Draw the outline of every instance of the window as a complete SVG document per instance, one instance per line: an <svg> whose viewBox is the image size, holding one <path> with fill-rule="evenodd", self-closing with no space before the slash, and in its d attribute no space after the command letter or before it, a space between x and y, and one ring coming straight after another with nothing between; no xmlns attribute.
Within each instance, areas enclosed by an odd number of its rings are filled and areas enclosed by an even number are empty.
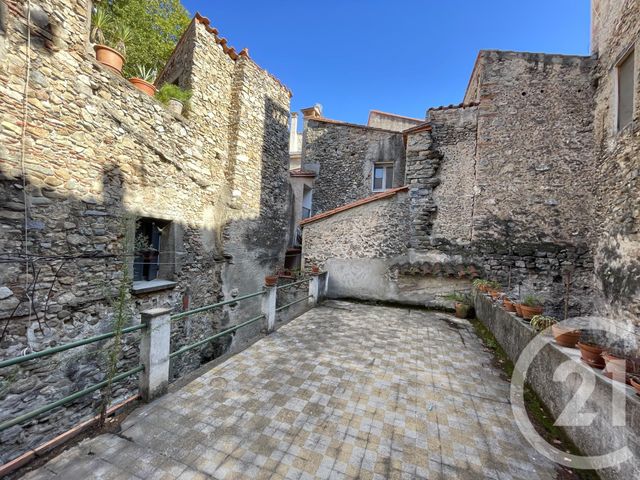
<svg viewBox="0 0 640 480"><path fill-rule="evenodd" d="M373 191L383 191L392 188L393 182L393 164L374 164L373 181Z"/></svg>
<svg viewBox="0 0 640 480"><path fill-rule="evenodd" d="M133 289L135 293L143 293L166 288L171 288L176 285L172 280L175 272L175 227L170 221L148 218L141 218L136 222L135 233L135 255L133 263Z"/></svg>
<svg viewBox="0 0 640 480"><path fill-rule="evenodd" d="M635 87L634 82L634 51L632 51L618 64L617 71L617 87L618 91L617 106L617 129L621 130L632 122L633 117L634 97L634 91Z"/></svg>
<svg viewBox="0 0 640 480"><path fill-rule="evenodd" d="M312 207L312 189L305 185L303 187L302 217L304 219L311 217Z"/></svg>

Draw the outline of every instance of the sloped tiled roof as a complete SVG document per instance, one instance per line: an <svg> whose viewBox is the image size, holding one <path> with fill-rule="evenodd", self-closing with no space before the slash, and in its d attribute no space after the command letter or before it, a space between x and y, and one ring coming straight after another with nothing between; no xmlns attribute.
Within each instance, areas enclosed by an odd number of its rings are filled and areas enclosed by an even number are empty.
<svg viewBox="0 0 640 480"><path fill-rule="evenodd" d="M384 191L374 195L355 201L336 208L316 215L300 221L300 225L303 226L310 223L324 219L333 215L362 205L393 196L402 191L408 191L409 186L403 186Z"/></svg>

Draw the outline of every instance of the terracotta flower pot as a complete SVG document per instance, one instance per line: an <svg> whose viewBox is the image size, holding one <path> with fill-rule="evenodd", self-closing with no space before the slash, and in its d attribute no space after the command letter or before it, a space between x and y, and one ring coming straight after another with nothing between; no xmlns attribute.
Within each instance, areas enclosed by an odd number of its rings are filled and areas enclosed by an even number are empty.
<svg viewBox="0 0 640 480"><path fill-rule="evenodd" d="M272 287L277 285L278 281L278 276L274 275L275 276L265 276L265 286L267 286Z"/></svg>
<svg viewBox="0 0 640 480"><path fill-rule="evenodd" d="M522 304L521 305L522 317L526 320L531 320L533 316L537 315L541 315L543 312L543 307L532 307Z"/></svg>
<svg viewBox="0 0 640 480"><path fill-rule="evenodd" d="M317 265L313 265L312 264L311 271L313 274L317 274L320 273L320 269Z"/></svg>
<svg viewBox="0 0 640 480"><path fill-rule="evenodd" d="M595 345L578 342L577 345L580 350L582 360L593 368L602 369L605 367L605 362L601 355L604 350L600 347Z"/></svg>
<svg viewBox="0 0 640 480"><path fill-rule="evenodd" d="M105 45L94 45L94 49L96 54L96 60L102 64L108 67L121 74L125 59L123 55L119 52L112 48Z"/></svg>
<svg viewBox="0 0 640 480"><path fill-rule="evenodd" d="M153 84L146 81L140 78L135 77L128 80L133 84L133 85L141 91L152 97L155 95L157 89Z"/></svg>
<svg viewBox="0 0 640 480"><path fill-rule="evenodd" d="M178 100L173 98L170 98L167 104L168 109L174 113L181 116L184 108L184 104Z"/></svg>
<svg viewBox="0 0 640 480"><path fill-rule="evenodd" d="M514 307L516 311L516 314L517 316L522 318L523 316L522 309L522 305L519 303L514 303Z"/></svg>
<svg viewBox="0 0 640 480"><path fill-rule="evenodd" d="M615 380L620 381L624 379L625 383L630 384L630 375L637 375L640 367L640 360L638 359L624 358L605 352L602 355L605 362L605 370L604 372L606 376Z"/></svg>
<svg viewBox="0 0 640 480"><path fill-rule="evenodd" d="M514 303L510 301L506 296L503 300L503 306L505 310L505 311L512 312L516 312L516 309Z"/></svg>
<svg viewBox="0 0 640 480"><path fill-rule="evenodd" d="M472 308L470 305L468 305L458 302L456 302L454 306L455 308L455 316L458 318L464 319L468 318Z"/></svg>
<svg viewBox="0 0 640 480"><path fill-rule="evenodd" d="M579 330L573 330L556 325L552 325L552 332L555 340L557 344L564 347L575 348L577 343L580 339L581 333Z"/></svg>
<svg viewBox="0 0 640 480"><path fill-rule="evenodd" d="M500 291L496 290L492 290L488 293L490 293L490 295L494 301L498 300L502 294Z"/></svg>
<svg viewBox="0 0 640 480"><path fill-rule="evenodd" d="M640 396L640 377L632 377L634 376L630 377L630 385L636 390L636 394Z"/></svg>

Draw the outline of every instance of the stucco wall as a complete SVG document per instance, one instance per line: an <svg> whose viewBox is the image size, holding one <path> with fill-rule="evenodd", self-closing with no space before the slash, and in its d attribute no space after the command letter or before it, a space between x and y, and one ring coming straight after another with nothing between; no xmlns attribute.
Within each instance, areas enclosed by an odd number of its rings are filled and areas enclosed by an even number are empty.
<svg viewBox="0 0 640 480"><path fill-rule="evenodd" d="M596 303L598 311L618 321L622 329L638 334L640 327L640 190L640 2L636 0L599 0L593 2L593 17L592 50L599 56L595 72L595 82L597 86L595 101L595 141L597 149L597 211L593 225L595 236L595 266L596 282L600 295ZM616 126L616 66L630 48L635 48L635 104L632 124L618 133Z"/></svg>
<svg viewBox="0 0 640 480"><path fill-rule="evenodd" d="M246 56L233 60L203 22L193 22L164 75L179 74L180 83L193 89L192 108L188 118L172 115L159 103L135 89L130 83L95 62L88 46L88 2L53 0L34 2L59 26L54 49L33 34L25 135L24 177L22 171L22 117L24 113L25 46L22 1L11 0L6 32L0 33L0 221L0 246L5 255L0 277L0 358L14 357L26 349L39 350L113 329L113 305L104 297L120 283L123 264L132 264L131 256L120 256L124 234L135 229L135 217L145 216L170 221L174 250L168 260L176 288L130 297L131 323L139 322L139 310L162 305L178 311L259 290L263 277L281 264L286 250L289 198L287 166L289 91ZM95 344L0 372L0 420L6 419L58 399L104 378L104 357L109 345ZM55 435L95 410L99 393L0 433L0 463ZM260 311L259 300L192 317L173 324L172 348L177 348ZM188 354L171 365L176 376L247 340L254 333L250 329L237 335ZM137 336L130 334L118 365L120 371L137 364ZM114 397L121 398L136 390L135 380L118 384ZM26 238L29 257L24 256ZM24 274L28 257L29 275ZM30 315L28 297L33 298Z"/></svg>
<svg viewBox="0 0 640 480"><path fill-rule="evenodd" d="M302 159L303 169L317 172L314 187L312 213L317 214L372 195L372 178L374 163L387 162L394 164L393 188L404 185L405 159L403 137L401 133L362 126L308 118L303 136L303 155Z"/></svg>
<svg viewBox="0 0 640 480"><path fill-rule="evenodd" d="M392 130L400 132L420 124L424 122L424 120L416 119L373 110L372 110L369 115L367 126L377 128Z"/></svg>

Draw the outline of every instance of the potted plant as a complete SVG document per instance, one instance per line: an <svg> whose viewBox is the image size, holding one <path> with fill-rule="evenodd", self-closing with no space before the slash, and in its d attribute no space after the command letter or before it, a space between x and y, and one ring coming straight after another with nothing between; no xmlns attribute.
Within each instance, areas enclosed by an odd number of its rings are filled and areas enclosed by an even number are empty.
<svg viewBox="0 0 640 480"><path fill-rule="evenodd" d="M271 275L269 276L265 276L265 286L270 287L276 286L278 282L278 278L280 278L276 275Z"/></svg>
<svg viewBox="0 0 640 480"><path fill-rule="evenodd" d="M96 60L102 64L121 74L125 59L126 49L126 43L131 39L132 33L128 27L122 24L113 25L113 21L107 10L99 6L92 16L91 40L94 44L94 48L96 55ZM110 33L105 36L105 32Z"/></svg>
<svg viewBox="0 0 640 480"><path fill-rule="evenodd" d="M636 390L636 394L640 396L640 376L636 375L632 376L630 376L630 383L632 387Z"/></svg>
<svg viewBox="0 0 640 480"><path fill-rule="evenodd" d="M589 365L594 368L603 369L605 365L604 359L601 356L604 350L604 349L597 345L589 343L578 342L577 345L580 351L582 360Z"/></svg>
<svg viewBox="0 0 640 480"><path fill-rule="evenodd" d="M143 65L137 65L136 72L137 76L129 79L132 84L141 91L152 97L155 95L157 88L152 84L155 80L157 73L156 69L148 68Z"/></svg>
<svg viewBox="0 0 640 480"><path fill-rule="evenodd" d="M542 300L534 295L526 295L521 305L522 315L525 320L530 320L536 315L541 315L543 312Z"/></svg>
<svg viewBox="0 0 640 480"><path fill-rule="evenodd" d="M630 380L629 375L636 375L640 373L640 359L631 359L617 356L605 351L602 355L605 362L605 367L604 374L608 377L619 381L623 378L626 383L630 384Z"/></svg>
<svg viewBox="0 0 640 480"><path fill-rule="evenodd" d="M522 304L517 302L515 302L514 305L514 307L516 311L516 315L521 318L523 317L522 306Z"/></svg>
<svg viewBox="0 0 640 480"><path fill-rule="evenodd" d="M473 280L472 284L478 291L482 292L486 292L489 281L484 279L478 279L480 278Z"/></svg>
<svg viewBox="0 0 640 480"><path fill-rule="evenodd" d="M576 343L580 340L581 332L577 330L572 329L557 325L552 325L552 332L555 340L558 345L565 347L572 348L576 348Z"/></svg>
<svg viewBox="0 0 640 480"><path fill-rule="evenodd" d="M173 112L179 115L188 110L192 92L187 89L183 89L178 86L173 84L165 83L157 92L156 97L160 102L164 104Z"/></svg>
<svg viewBox="0 0 640 480"><path fill-rule="evenodd" d="M503 306L505 310L505 311L512 312L516 312L515 304L507 297L505 296L503 299Z"/></svg>
<svg viewBox="0 0 640 480"><path fill-rule="evenodd" d="M534 330L538 332L542 332L542 331L546 330L554 325L558 322L556 318L550 316L538 315L534 315L531 320L531 325Z"/></svg>
<svg viewBox="0 0 640 480"><path fill-rule="evenodd" d="M464 293L454 292L456 293L449 294L444 297L446 299L454 302L455 314L457 318L465 319L472 316L473 310L473 302L471 297L468 293Z"/></svg>

